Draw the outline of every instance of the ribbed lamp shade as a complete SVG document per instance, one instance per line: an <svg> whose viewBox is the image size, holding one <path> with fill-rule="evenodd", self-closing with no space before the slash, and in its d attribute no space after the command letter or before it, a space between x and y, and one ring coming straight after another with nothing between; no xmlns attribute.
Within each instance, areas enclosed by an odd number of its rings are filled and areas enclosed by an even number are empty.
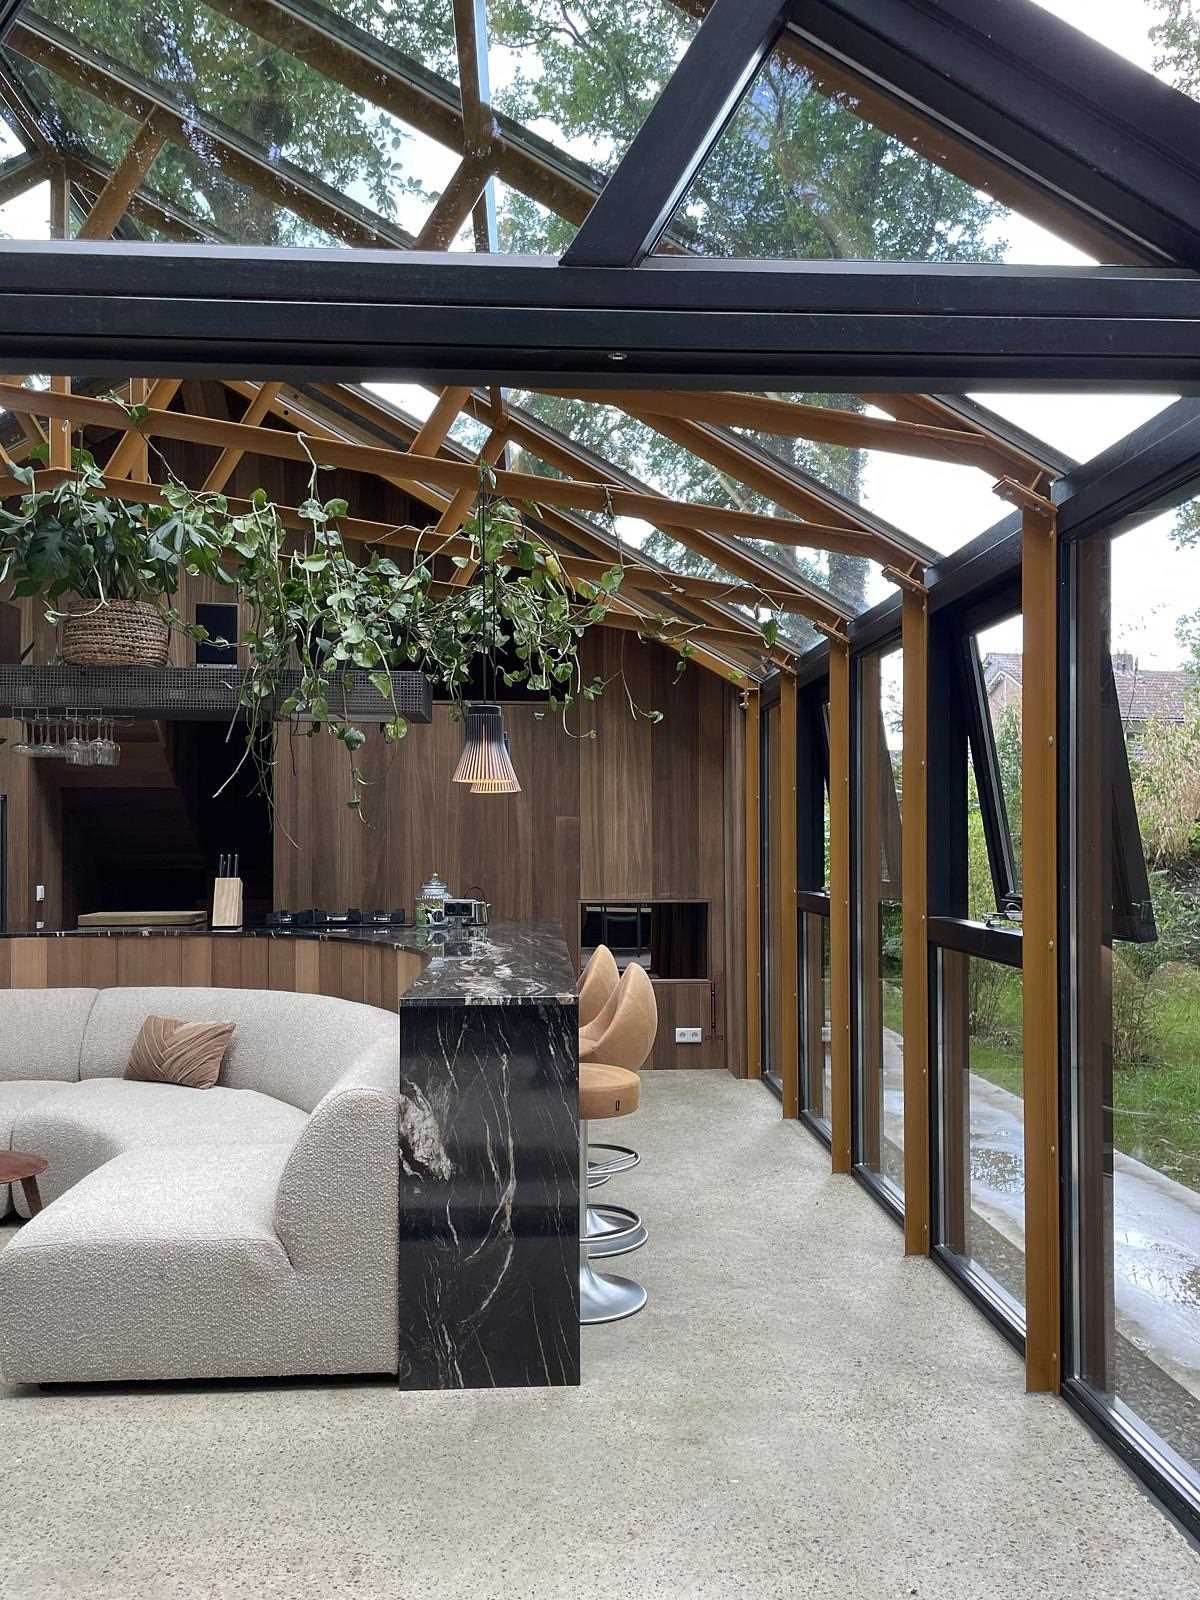
<svg viewBox="0 0 1200 1600"><path fill-rule="evenodd" d="M463 752L452 781L470 786L472 793L519 793L521 787L507 749L500 706L493 703L478 703L467 707L465 718L465 739Z"/></svg>
<svg viewBox="0 0 1200 1600"><path fill-rule="evenodd" d="M472 784L469 791L473 794L508 794L521 792L521 786L511 765L511 751L509 735L505 730L503 737L505 752L510 758L510 775L481 781Z"/></svg>

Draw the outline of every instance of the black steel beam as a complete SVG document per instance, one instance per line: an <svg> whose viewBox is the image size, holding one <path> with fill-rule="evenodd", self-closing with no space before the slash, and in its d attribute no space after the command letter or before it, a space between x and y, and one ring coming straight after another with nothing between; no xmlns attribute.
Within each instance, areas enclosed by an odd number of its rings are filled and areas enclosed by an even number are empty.
<svg viewBox="0 0 1200 1600"><path fill-rule="evenodd" d="M13 370L98 371L359 378L387 376L414 381L611 388L659 385L934 390L966 386L1086 385L1200 392L1200 285L1192 274L1168 269L821 263L726 263L656 255L638 269L560 269L552 259L381 251L301 250L0 240L0 357Z"/></svg>
<svg viewBox="0 0 1200 1600"><path fill-rule="evenodd" d="M781 31L789 0L715 0L695 36L561 260L565 267L636 266L652 250Z"/></svg>
<svg viewBox="0 0 1200 1600"><path fill-rule="evenodd" d="M920 115L965 136L987 154L1087 210L1160 258L1200 267L1200 210L1195 203L1200 176L1200 105L1082 34L1031 0L1005 0L980 6L979 0L793 0L792 25L796 34L909 103Z"/></svg>

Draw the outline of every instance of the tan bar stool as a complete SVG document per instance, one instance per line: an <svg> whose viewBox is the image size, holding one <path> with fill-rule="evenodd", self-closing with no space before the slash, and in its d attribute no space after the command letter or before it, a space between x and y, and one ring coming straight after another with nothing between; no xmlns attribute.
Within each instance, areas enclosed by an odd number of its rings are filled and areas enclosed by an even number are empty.
<svg viewBox="0 0 1200 1600"><path fill-rule="evenodd" d="M632 963L623 973L616 993L591 1028L579 1030L581 1065L592 1059L636 1073L652 1053L657 1030L657 1006L652 984L643 968ZM640 1216L630 1208L612 1204L590 1206L586 1234L593 1258L604 1258L628 1253L645 1245L648 1235ZM639 1153L626 1146L592 1142L589 1154L589 1189L607 1183L614 1174L639 1164Z"/></svg>
<svg viewBox="0 0 1200 1600"><path fill-rule="evenodd" d="M617 989L620 979L620 973L615 959L607 946L602 944L595 948L580 978L578 986L578 1013L580 1029L592 1025Z"/></svg>
<svg viewBox="0 0 1200 1600"><path fill-rule="evenodd" d="M636 1072L605 1064L591 1063L580 1066L579 1087L579 1141L580 1323L586 1326L621 1320L640 1311L646 1303L647 1293L643 1286L630 1279L598 1271L592 1266L588 1238L588 1122L596 1118L623 1116L636 1111L640 1102L640 1080Z"/></svg>

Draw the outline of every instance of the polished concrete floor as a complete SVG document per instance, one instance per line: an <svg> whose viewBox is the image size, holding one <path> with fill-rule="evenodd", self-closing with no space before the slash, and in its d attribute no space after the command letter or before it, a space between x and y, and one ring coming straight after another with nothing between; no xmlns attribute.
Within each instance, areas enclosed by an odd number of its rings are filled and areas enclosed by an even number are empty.
<svg viewBox="0 0 1200 1600"><path fill-rule="evenodd" d="M581 1600L919 1596L926 1600L1085 1596L1092 1600L1155 1600L1200 1592L1200 1556L1059 1400L1025 1396L1018 1358L931 1263L901 1257L899 1230L853 1181L829 1177L827 1156L801 1127L783 1124L767 1090L714 1073L646 1075L642 1113L625 1126L645 1163L608 1191L645 1212L652 1241L626 1264L648 1285L652 1300L638 1319L585 1333L585 1384L578 1390L411 1396L380 1384L194 1386L50 1393L0 1388L0 1595L126 1600L248 1596L257 1599Z"/></svg>

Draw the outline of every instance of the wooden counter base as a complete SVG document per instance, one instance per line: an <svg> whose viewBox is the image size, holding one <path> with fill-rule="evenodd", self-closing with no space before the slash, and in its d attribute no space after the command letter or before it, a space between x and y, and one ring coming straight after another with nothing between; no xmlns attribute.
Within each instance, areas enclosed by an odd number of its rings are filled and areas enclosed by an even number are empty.
<svg viewBox="0 0 1200 1600"><path fill-rule="evenodd" d="M220 934L212 936L148 937L138 935L101 937L16 937L0 940L0 988L39 988L145 986L256 988L328 995L395 1010L400 997L421 972L425 963L418 953L386 945L312 939L259 938Z"/></svg>

